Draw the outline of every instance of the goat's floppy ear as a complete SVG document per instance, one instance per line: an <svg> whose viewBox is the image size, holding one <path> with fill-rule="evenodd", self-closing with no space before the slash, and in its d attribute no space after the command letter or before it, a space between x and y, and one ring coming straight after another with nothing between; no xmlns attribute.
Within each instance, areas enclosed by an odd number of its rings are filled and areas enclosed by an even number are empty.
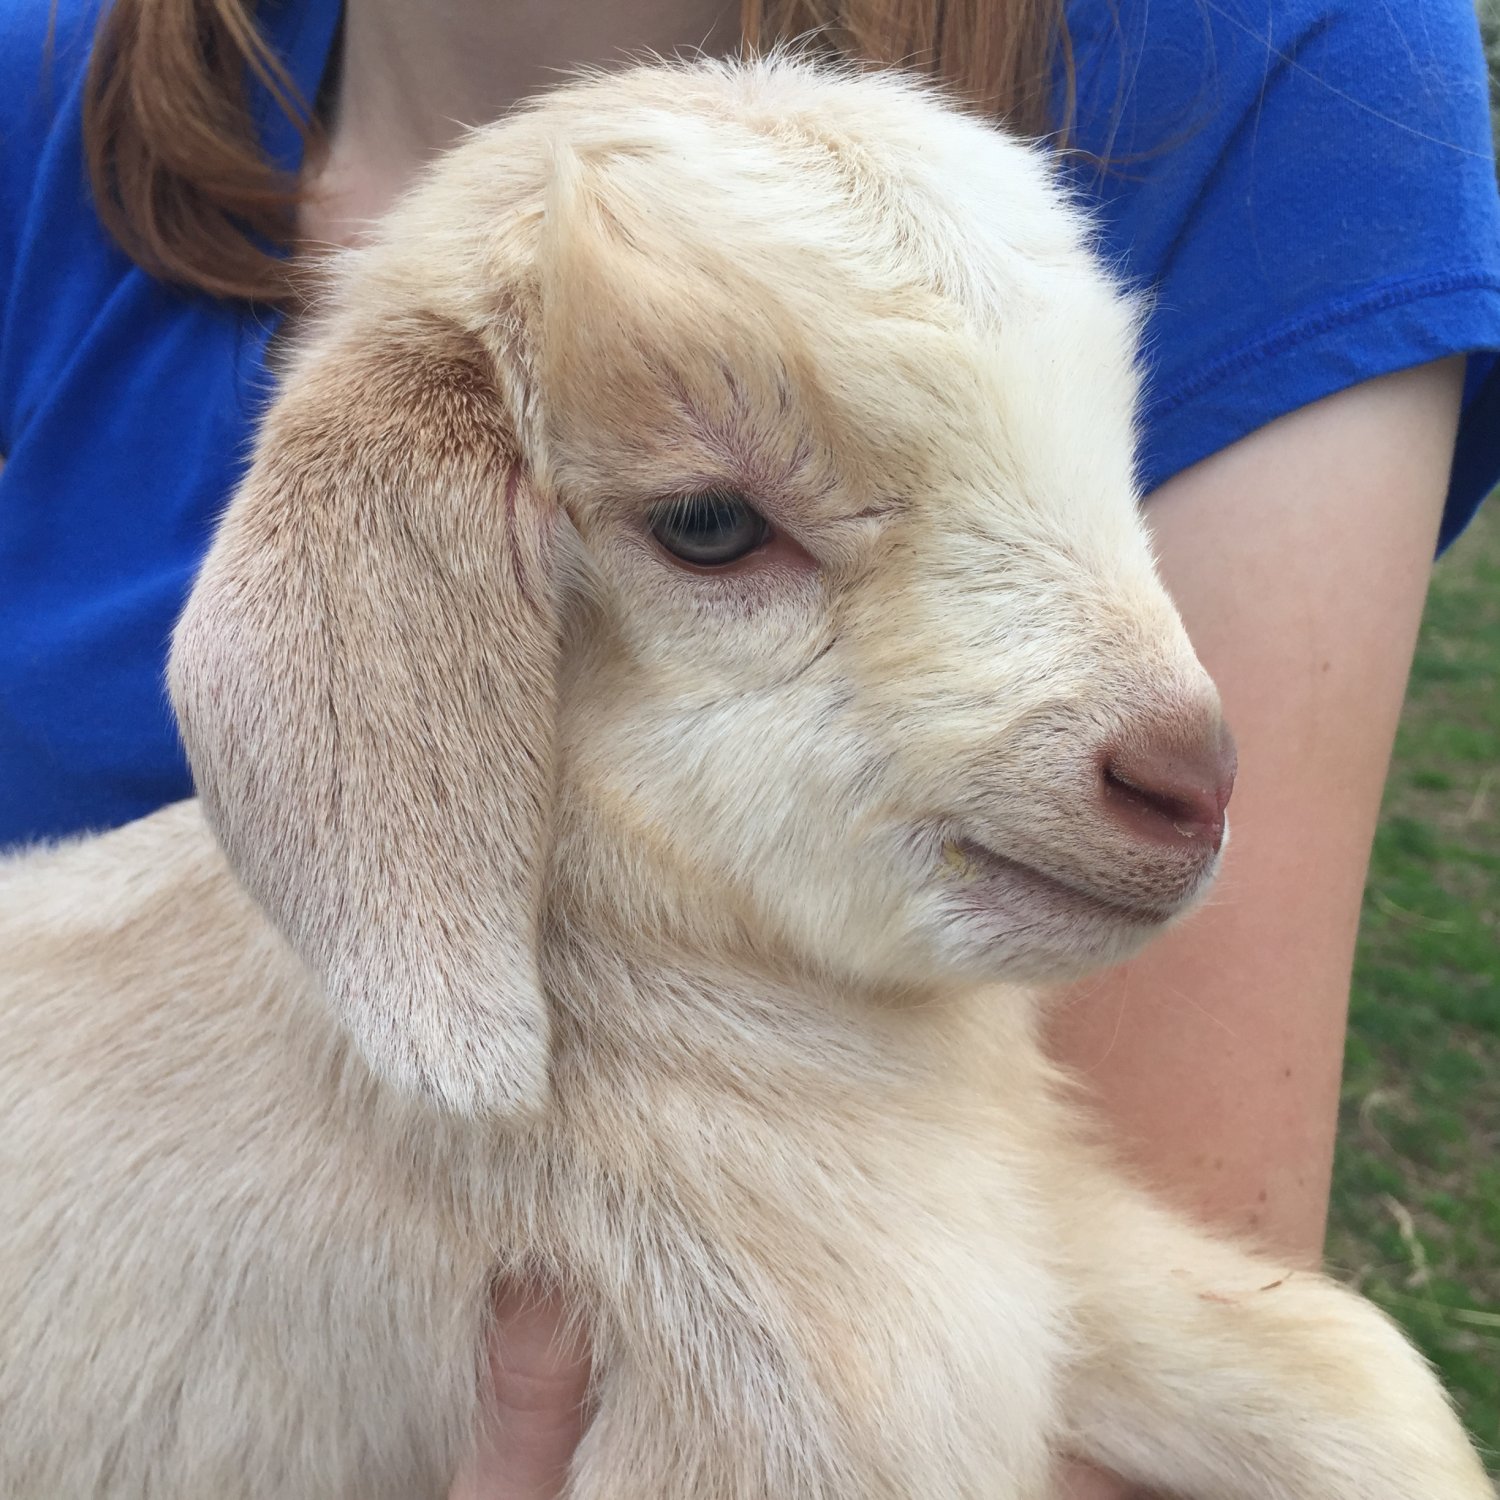
<svg viewBox="0 0 1500 1500"><path fill-rule="evenodd" d="M550 802L557 632L550 554L555 527L536 490L497 382L496 362L474 339L438 319L409 318L393 326L331 328L300 362L269 414L250 473L229 509L174 636L171 691L202 801L237 873L306 960L378 1074L459 1112L525 1115L547 1098L549 1022L539 983L536 932Z"/></svg>

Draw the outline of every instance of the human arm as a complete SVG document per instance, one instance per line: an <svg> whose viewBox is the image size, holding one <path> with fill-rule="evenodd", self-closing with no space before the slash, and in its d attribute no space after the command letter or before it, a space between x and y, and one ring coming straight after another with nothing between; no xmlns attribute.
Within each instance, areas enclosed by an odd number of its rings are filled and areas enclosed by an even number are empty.
<svg viewBox="0 0 1500 1500"><path fill-rule="evenodd" d="M1053 1032L1056 1052L1086 1080L1119 1153L1159 1194L1208 1226L1239 1233L1298 1263L1317 1264L1324 1230L1350 972L1367 860L1426 588L1448 474L1461 382L1461 361L1449 360L1365 383L1280 418L1164 484L1147 505L1164 577L1204 663L1218 683L1241 753L1224 871L1206 906L1128 965L1075 987L1058 1007ZM1077 1476L1076 1500L1115 1500L1128 1492L1111 1481Z"/></svg>

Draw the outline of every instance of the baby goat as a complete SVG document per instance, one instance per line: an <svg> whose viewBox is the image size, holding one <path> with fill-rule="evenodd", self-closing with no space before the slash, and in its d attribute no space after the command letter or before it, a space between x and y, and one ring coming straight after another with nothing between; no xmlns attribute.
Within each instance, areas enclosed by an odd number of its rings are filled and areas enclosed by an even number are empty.
<svg viewBox="0 0 1500 1500"><path fill-rule="evenodd" d="M287 376L176 635L170 681L202 797L101 838L30 854L1 869L0 1494L7 1500L404 1500L440 1496L472 1439L491 1289L499 1276L559 1287L595 1349L594 1412L570 1479L570 1500L1043 1500L1064 1451L1196 1500L1490 1500L1482 1470L1429 1371L1376 1310L1316 1275L1291 1275L1191 1229L1132 1188L1080 1131L1075 1103L1041 1056L1033 984L1120 959L1196 899L1216 867L1231 765L1215 696L1154 573L1132 490L1133 310L1102 274L1045 158L899 80L779 63L645 68L567 89L459 148L340 271L330 304Z"/></svg>

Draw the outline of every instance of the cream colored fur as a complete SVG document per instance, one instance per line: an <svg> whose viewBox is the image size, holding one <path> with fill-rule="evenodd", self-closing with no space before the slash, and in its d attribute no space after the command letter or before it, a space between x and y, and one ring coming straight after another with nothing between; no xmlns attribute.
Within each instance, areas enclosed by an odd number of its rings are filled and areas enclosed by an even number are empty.
<svg viewBox="0 0 1500 1500"><path fill-rule="evenodd" d="M1149 1202L1087 1141L1078 1104L1038 1051L1036 982L1121 957L1191 902L1213 872L1200 854L1135 841L1097 806L1098 747L1166 722L1191 738L1217 723L1217 702L1154 575L1131 484L1133 310L1104 278L1043 157L889 77L842 77L790 62L642 69L572 87L462 146L337 273L332 307L295 359L176 636L171 682L202 796L123 829L0 865L0 1494L7 1500L408 1500L441 1496L470 1439L490 1286L498 1274L559 1282L597 1348L595 1412L572 1476L571 1500L1044 1500L1064 1449L1196 1500L1490 1500L1483 1473L1431 1374L1378 1312L1345 1291L1218 1244ZM710 485L739 487L792 543L712 577L677 568L645 536L652 503ZM1016 861L977 871L963 839Z"/></svg>

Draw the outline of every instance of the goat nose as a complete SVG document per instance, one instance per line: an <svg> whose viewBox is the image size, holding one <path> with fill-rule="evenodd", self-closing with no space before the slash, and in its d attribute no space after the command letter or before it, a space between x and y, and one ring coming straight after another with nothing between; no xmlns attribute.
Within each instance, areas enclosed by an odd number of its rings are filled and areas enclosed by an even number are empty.
<svg viewBox="0 0 1500 1500"><path fill-rule="evenodd" d="M1225 810L1233 788L1236 770L1236 748L1227 727L1217 721L1205 730L1185 733L1180 725L1165 724L1124 738L1104 750L1100 762L1104 806L1113 819L1136 838L1181 846L1185 843L1217 852L1224 838Z"/></svg>

